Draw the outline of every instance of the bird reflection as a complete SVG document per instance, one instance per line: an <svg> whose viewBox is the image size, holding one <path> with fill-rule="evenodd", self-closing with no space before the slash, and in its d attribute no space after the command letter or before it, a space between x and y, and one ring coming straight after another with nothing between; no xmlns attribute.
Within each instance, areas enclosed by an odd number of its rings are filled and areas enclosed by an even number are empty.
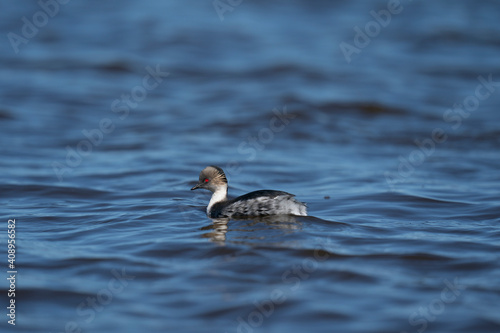
<svg viewBox="0 0 500 333"><path fill-rule="evenodd" d="M226 240L226 235L228 227L227 224L228 223L230 219L228 218L214 218L216 219L211 219L213 223L207 226L201 228L201 230L211 230L213 231L203 234L202 236L206 238L210 238L211 240L215 242L222 243Z"/></svg>
<svg viewBox="0 0 500 333"><path fill-rule="evenodd" d="M246 219L214 218L211 224L201 228L201 230L205 230L210 231L203 234L202 237L209 238L213 241L219 243L224 243L226 240L226 235L228 231L228 222L231 220L245 223L244 227L249 228L248 231L253 231L252 227L263 223L273 229L294 230L302 229L302 224L296 215L270 215L268 216L263 216Z"/></svg>

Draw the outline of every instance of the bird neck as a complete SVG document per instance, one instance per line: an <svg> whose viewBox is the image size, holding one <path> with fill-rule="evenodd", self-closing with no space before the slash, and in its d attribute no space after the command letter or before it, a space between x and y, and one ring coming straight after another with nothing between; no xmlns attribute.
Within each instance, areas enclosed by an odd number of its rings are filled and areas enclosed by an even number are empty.
<svg viewBox="0 0 500 333"><path fill-rule="evenodd" d="M227 194L228 190L227 185L222 185L218 187L217 188L213 194L209 203L207 207L207 213L208 215L210 211L214 204L228 200L227 199Z"/></svg>

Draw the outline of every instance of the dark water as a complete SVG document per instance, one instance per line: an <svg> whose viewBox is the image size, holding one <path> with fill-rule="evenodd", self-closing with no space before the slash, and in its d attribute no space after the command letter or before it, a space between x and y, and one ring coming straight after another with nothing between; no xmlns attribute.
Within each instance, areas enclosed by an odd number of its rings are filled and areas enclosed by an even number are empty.
<svg viewBox="0 0 500 333"><path fill-rule="evenodd" d="M242 1L221 9L222 21L211 1L74 1L46 8L54 16L49 18L34 0L3 5L1 12L0 87L2 243L2 267L7 277L7 220L16 219L16 327L7 324L8 283L3 279L1 332L496 332L500 330L500 172L500 30L498 1L405 1L389 9L387 1ZM210 195L190 190L202 168L213 163L227 170L232 196L263 188L289 191L308 204L310 217L212 222L203 214Z"/></svg>

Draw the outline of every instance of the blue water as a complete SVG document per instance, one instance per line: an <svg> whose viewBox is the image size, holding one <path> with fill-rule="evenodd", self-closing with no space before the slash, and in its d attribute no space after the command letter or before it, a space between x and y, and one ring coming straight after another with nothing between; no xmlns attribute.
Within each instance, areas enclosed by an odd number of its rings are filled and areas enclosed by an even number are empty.
<svg viewBox="0 0 500 333"><path fill-rule="evenodd" d="M243 1L215 9L212 1L129 1L111 2L71 0L66 5L48 1L45 11L37 1L12 3L0 10L0 183L3 226L0 231L4 276L8 278L8 219L16 219L16 297L8 297L9 282L3 278L1 332L498 332L500 328L500 190L500 61L499 5L497 1L401 1L399 6L388 7L388 1ZM210 193L188 190L196 183L200 170L213 163L226 170L232 197L260 189L286 190L308 204L309 217L273 217L225 222L209 220L204 213ZM16 303L15 327L8 323L6 308L12 298Z"/></svg>

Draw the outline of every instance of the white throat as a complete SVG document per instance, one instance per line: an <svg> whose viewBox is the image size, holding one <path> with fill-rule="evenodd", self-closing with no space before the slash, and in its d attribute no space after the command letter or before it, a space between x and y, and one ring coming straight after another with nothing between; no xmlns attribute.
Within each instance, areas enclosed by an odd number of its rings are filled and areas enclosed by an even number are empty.
<svg viewBox="0 0 500 333"><path fill-rule="evenodd" d="M214 204L222 201L226 201L227 199L227 190L228 192L227 185L223 186L219 186L213 194L207 207L207 214L209 215L211 209Z"/></svg>

